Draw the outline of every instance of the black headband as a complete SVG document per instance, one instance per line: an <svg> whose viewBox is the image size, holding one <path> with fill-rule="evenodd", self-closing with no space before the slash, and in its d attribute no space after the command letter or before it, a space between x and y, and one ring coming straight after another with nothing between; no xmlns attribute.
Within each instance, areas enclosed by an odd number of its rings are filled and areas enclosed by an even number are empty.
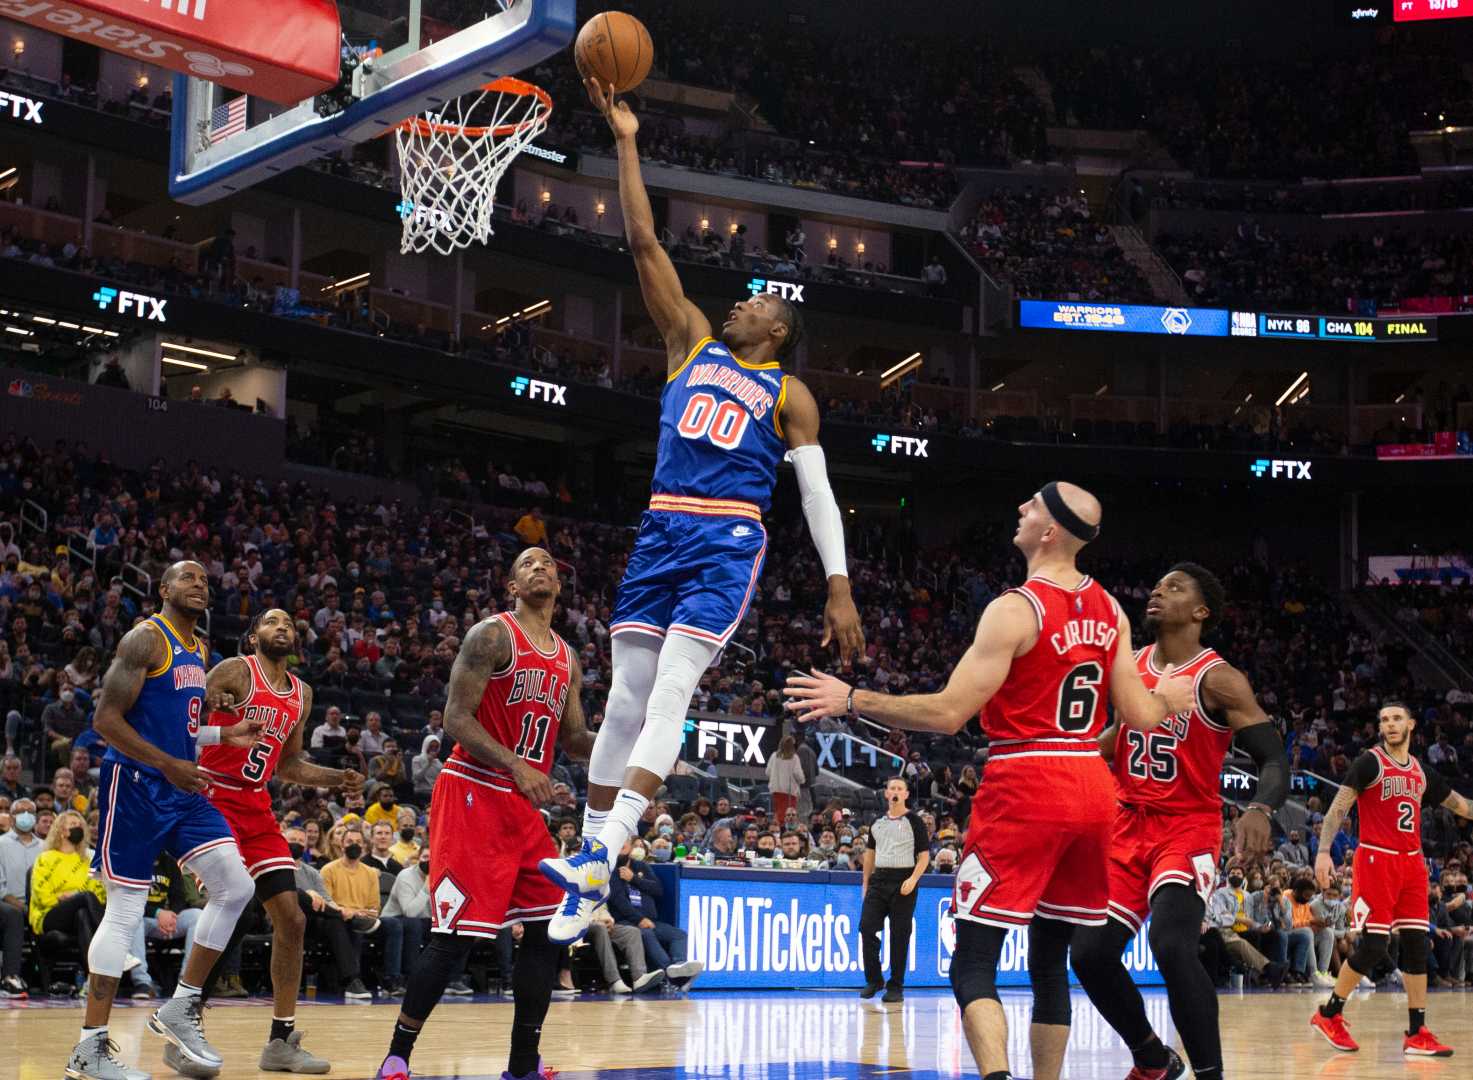
<svg viewBox="0 0 1473 1080"><path fill-rule="evenodd" d="M1047 509L1056 522L1077 538L1087 542L1096 540L1100 531L1099 525L1091 525L1085 522L1068 507L1059 491L1057 482L1049 482L1040 491L1040 495Z"/></svg>

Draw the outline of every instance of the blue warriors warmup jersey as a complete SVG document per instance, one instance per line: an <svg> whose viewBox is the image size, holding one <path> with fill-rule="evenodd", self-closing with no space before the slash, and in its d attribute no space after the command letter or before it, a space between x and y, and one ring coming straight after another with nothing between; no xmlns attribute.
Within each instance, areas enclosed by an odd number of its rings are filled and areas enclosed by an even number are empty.
<svg viewBox="0 0 1473 1080"><path fill-rule="evenodd" d="M168 654L166 661L158 668L148 672L137 700L124 717L143 739L174 757L193 762L196 755L196 741L203 711L206 685L205 645L198 638L186 643L163 615L155 615L149 620L164 638ZM116 762L157 775L157 770L129 758L114 747L108 747L105 761Z"/></svg>
<svg viewBox="0 0 1473 1080"><path fill-rule="evenodd" d="M679 369L669 379L662 395L658 454L652 486L653 494L731 500L755 505L765 513L776 481L776 470L787 449L778 415L784 403L787 378L777 363L752 364L735 357L727 347L709 337L699 342Z"/></svg>

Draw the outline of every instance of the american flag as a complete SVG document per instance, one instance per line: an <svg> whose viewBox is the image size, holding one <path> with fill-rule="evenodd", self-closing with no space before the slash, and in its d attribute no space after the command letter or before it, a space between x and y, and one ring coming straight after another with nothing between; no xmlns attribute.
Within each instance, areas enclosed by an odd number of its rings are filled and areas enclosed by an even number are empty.
<svg viewBox="0 0 1473 1080"><path fill-rule="evenodd" d="M230 136L243 132L246 128L248 96L241 95L215 108L211 113L210 122L209 138L212 145Z"/></svg>

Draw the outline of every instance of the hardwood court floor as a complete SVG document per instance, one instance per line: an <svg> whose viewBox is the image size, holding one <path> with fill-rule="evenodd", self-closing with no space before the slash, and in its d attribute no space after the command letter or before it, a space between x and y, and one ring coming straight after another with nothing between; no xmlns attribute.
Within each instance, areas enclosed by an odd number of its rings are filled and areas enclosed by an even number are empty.
<svg viewBox="0 0 1473 1080"><path fill-rule="evenodd" d="M853 992L698 992L682 997L554 1001L544 1030L543 1057L566 1080L680 1080L697 1077L734 1077L743 1080L828 1080L908 1076L924 1079L976 1075L949 992L910 991L902 1006L861 1002ZM1400 1051L1406 999L1398 992L1358 993L1346 1013L1362 1048L1357 1054L1338 1054L1307 1026L1322 992L1223 994L1221 1004L1227 1075L1232 1080L1352 1080L1467 1077L1473 1054L1473 994L1455 991L1431 995L1428 1026L1459 1052L1451 1059L1404 1059ZM417 1077L500 1078L513 1008L508 1000L478 998L444 1003L422 1034L411 1065ZM297 1016L307 1047L333 1061L332 1077L371 1079L385 1052L397 1004L350 1005L304 1001ZM82 1017L79 1006L44 1002L0 1005L0 1080L59 1080ZM258 1073L255 1062L269 1025L269 1002L224 1003L206 1012L207 1034L227 1059L221 1080L273 1080L281 1074ZM1074 993L1075 1022L1064 1076L1081 1080L1120 1080L1130 1069L1129 1054L1079 992ZM120 1003L110 1028L125 1061L149 1070L160 1080L174 1076L161 1062L161 1042L144 1028L150 1007ZM1012 1034L1011 1062L1018 1076L1031 1076L1026 1043L1027 993L1003 992ZM1172 1032L1164 993L1147 990L1147 1005L1158 1032Z"/></svg>

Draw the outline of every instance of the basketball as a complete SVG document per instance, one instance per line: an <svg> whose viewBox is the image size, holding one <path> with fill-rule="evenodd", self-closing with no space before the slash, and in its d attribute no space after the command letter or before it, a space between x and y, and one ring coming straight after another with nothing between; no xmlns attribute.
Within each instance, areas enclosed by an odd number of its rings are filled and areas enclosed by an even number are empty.
<svg viewBox="0 0 1473 1080"><path fill-rule="evenodd" d="M585 78L593 76L617 93L630 91L642 83L649 71L653 56L652 40L646 28L637 18L623 12L611 11L596 15L588 20L580 30L574 45L575 63L580 74Z"/></svg>

